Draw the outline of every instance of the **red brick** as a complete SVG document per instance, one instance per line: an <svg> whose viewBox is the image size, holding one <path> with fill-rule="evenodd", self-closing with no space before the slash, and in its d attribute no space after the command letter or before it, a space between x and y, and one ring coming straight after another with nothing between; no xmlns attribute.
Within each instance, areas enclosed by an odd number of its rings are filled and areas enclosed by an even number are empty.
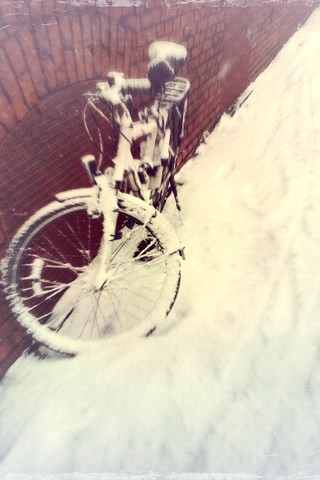
<svg viewBox="0 0 320 480"><path fill-rule="evenodd" d="M44 4L42 5L43 11L45 15L50 17L51 16L53 17L55 10L55 0L46 0L41 2Z"/></svg>
<svg viewBox="0 0 320 480"><path fill-rule="evenodd" d="M93 50L93 44L91 24L91 20L88 14L83 14L81 17L82 40L84 52L85 65L86 73L86 78L91 78L93 75L93 60L92 56Z"/></svg>
<svg viewBox="0 0 320 480"><path fill-rule="evenodd" d="M102 48L101 51L101 75L103 79L106 75L109 69L109 53L107 49L106 48Z"/></svg>
<svg viewBox="0 0 320 480"><path fill-rule="evenodd" d="M57 24L52 24L47 26L48 37L50 41L51 49L55 65L57 81L60 86L65 86L67 83L66 64L65 66L64 58L61 41L61 37L59 27Z"/></svg>
<svg viewBox="0 0 320 480"><path fill-rule="evenodd" d="M140 17L140 15L136 15L132 16L127 16L123 19L122 23L124 26L125 30L129 30L135 32L139 32L141 28Z"/></svg>
<svg viewBox="0 0 320 480"><path fill-rule="evenodd" d="M32 23L32 19L30 13L28 2L19 2L16 13L17 17L18 20L20 24L28 24Z"/></svg>
<svg viewBox="0 0 320 480"><path fill-rule="evenodd" d="M25 99L29 107L32 107L38 104L38 100L34 87L33 83L29 74L29 73L26 72L20 76L19 79L19 84L22 91L23 96Z"/></svg>
<svg viewBox="0 0 320 480"><path fill-rule="evenodd" d="M190 18L188 14L185 14L180 17L180 26L184 27L185 26L190 24Z"/></svg>
<svg viewBox="0 0 320 480"><path fill-rule="evenodd" d="M134 36L136 40L135 45L134 43L134 48L138 46L144 46L148 47L149 45L149 36L148 32L144 31L145 32L138 32L137 35Z"/></svg>
<svg viewBox="0 0 320 480"><path fill-rule="evenodd" d="M50 44L49 39L47 34L47 30L45 25L40 24L33 28L33 36L36 41L37 48L39 56L41 60L49 58L52 56L52 53Z"/></svg>
<svg viewBox="0 0 320 480"><path fill-rule="evenodd" d="M0 93L0 120L6 127L10 128L14 126L16 122L15 114L13 109L11 105L8 101L6 97L3 93Z"/></svg>
<svg viewBox="0 0 320 480"><path fill-rule="evenodd" d="M173 18L173 27L174 31L178 30L180 28L181 22L181 18L178 16L177 16Z"/></svg>
<svg viewBox="0 0 320 480"><path fill-rule="evenodd" d="M8 339L4 339L6 340L0 341L0 362L2 362L7 357L8 357L11 352L12 347L10 342Z"/></svg>
<svg viewBox="0 0 320 480"><path fill-rule="evenodd" d="M91 21L89 15L84 15L81 17L82 35L83 49L85 64L86 74L86 78L91 78L93 75L93 56L92 58L93 50L93 43L91 29Z"/></svg>
<svg viewBox="0 0 320 480"><path fill-rule="evenodd" d="M65 61L67 72L68 80L70 84L76 83L78 80L76 67L75 63L74 52L71 50L65 50L64 53Z"/></svg>
<svg viewBox="0 0 320 480"><path fill-rule="evenodd" d="M63 15L69 14L69 11L68 4L64 2L60 1L56 1L55 6L55 13L61 18L62 14Z"/></svg>
<svg viewBox="0 0 320 480"><path fill-rule="evenodd" d="M17 347L15 346L21 345L22 341L25 340L26 336L26 332L21 328L16 328L12 334L10 336L10 340L12 347Z"/></svg>
<svg viewBox="0 0 320 480"><path fill-rule="evenodd" d="M123 54L124 54L125 50L125 30L119 25L117 32L117 52Z"/></svg>
<svg viewBox="0 0 320 480"><path fill-rule="evenodd" d="M147 11L147 13L145 13L140 17L141 25L141 29L144 29L157 24L160 20L160 12L158 11Z"/></svg>
<svg viewBox="0 0 320 480"><path fill-rule="evenodd" d="M53 90L57 87L56 70L53 61L49 58L42 60L42 65L45 73L46 83L48 87L48 89L52 91Z"/></svg>
<svg viewBox="0 0 320 480"><path fill-rule="evenodd" d="M147 34L147 42L148 46L157 39L156 30L156 24L155 24L148 29Z"/></svg>
<svg viewBox="0 0 320 480"><path fill-rule="evenodd" d="M100 21L101 41L102 46L106 48L109 46L109 29L110 31L109 19L104 17L100 17L99 19Z"/></svg>
<svg viewBox="0 0 320 480"><path fill-rule="evenodd" d="M4 360L0 362L0 379L3 378L7 371L11 366L31 344L31 340L27 337L21 342L21 344L17 346L12 346L12 348L8 355L6 355ZM1 351L1 346L0 348L0 353Z"/></svg>
<svg viewBox="0 0 320 480"><path fill-rule="evenodd" d="M109 51L109 69L114 70L115 68L117 55L117 51L116 47L117 43L117 25L113 20L110 24L110 33L108 49Z"/></svg>
<svg viewBox="0 0 320 480"><path fill-rule="evenodd" d="M19 76L21 73L25 72L27 68L20 46L15 38L11 38L6 41L4 45L9 59L12 65L15 74Z"/></svg>
<svg viewBox="0 0 320 480"><path fill-rule="evenodd" d="M94 75L96 76L100 76L101 74L101 35L99 18L95 14L92 18L92 28L93 50L93 65Z"/></svg>
<svg viewBox="0 0 320 480"><path fill-rule="evenodd" d="M43 15L43 2L38 0L29 0L29 6L30 10L33 15L33 18L41 19Z"/></svg>
<svg viewBox="0 0 320 480"><path fill-rule="evenodd" d="M0 124L0 138L1 140L4 139L7 133L4 127ZM0 252L0 259L1 259L5 256L3 255L2 257Z"/></svg>
<svg viewBox="0 0 320 480"><path fill-rule="evenodd" d="M0 340L3 340L7 338L17 327L16 323L10 320L8 320L6 321L1 323L0 326Z"/></svg>
<svg viewBox="0 0 320 480"><path fill-rule="evenodd" d="M9 34L8 32L12 30L13 26L11 25L5 25L1 27L0 28L0 45L1 45L9 38ZM1 21L1 17L0 15L0 19ZM1 26L1 22L0 24Z"/></svg>
<svg viewBox="0 0 320 480"><path fill-rule="evenodd" d="M15 4L12 2L8 0L9 1L3 1L1 4L1 10L2 16L4 19L5 23L7 23L11 24L15 18L16 17L16 13Z"/></svg>
<svg viewBox="0 0 320 480"><path fill-rule="evenodd" d="M170 35L173 31L173 21L172 19L168 19L164 24L165 28L165 33L166 35Z"/></svg>
<svg viewBox="0 0 320 480"><path fill-rule="evenodd" d="M88 47L85 49L84 50L85 66L86 72L86 78L88 79L93 77L93 52L92 48L94 47Z"/></svg>
<svg viewBox="0 0 320 480"><path fill-rule="evenodd" d="M165 26L162 22L162 24L158 24L156 27L156 31L158 39L159 37L162 38L165 34Z"/></svg>
<svg viewBox="0 0 320 480"><path fill-rule="evenodd" d="M0 64L1 78L1 82L8 96L10 97L13 108L18 119L22 119L27 112L27 109L24 103L20 88L17 82L13 72L3 51L0 48Z"/></svg>
<svg viewBox="0 0 320 480"><path fill-rule="evenodd" d="M82 37L80 22L79 18L73 16L71 20L72 25L72 29L74 44L75 59L76 63L78 77L80 81L85 80L86 76L84 60L83 52Z"/></svg>
<svg viewBox="0 0 320 480"><path fill-rule="evenodd" d="M66 16L60 16L58 19L60 30L61 39L64 47L67 48L71 48L73 47L73 43L72 32L69 18L65 15Z"/></svg>
<svg viewBox="0 0 320 480"><path fill-rule="evenodd" d="M129 75L131 78L135 78L139 77L139 69L137 64L133 64L132 66L131 64L129 71Z"/></svg>
<svg viewBox="0 0 320 480"><path fill-rule="evenodd" d="M37 93L41 96L45 95L47 90L45 85L45 81L41 66L35 45L32 37L29 32L26 28L21 28L17 35L18 40L26 62Z"/></svg>

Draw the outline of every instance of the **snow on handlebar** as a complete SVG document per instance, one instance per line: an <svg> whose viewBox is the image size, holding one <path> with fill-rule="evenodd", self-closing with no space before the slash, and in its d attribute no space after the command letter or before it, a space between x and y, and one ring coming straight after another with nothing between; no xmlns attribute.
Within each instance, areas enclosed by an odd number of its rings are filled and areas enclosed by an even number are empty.
<svg viewBox="0 0 320 480"><path fill-rule="evenodd" d="M149 79L125 79L123 73L113 72L109 72L107 78L107 82L98 82L96 86L98 91L98 95L105 100L115 106L117 106L123 103L123 99L122 94L126 93L143 92L149 92L151 87Z"/></svg>
<svg viewBox="0 0 320 480"><path fill-rule="evenodd" d="M122 102L120 97L120 93L121 89L119 90L113 86L111 88L107 82L98 82L97 84L98 96L102 98L109 103L110 103L115 106L120 105Z"/></svg>

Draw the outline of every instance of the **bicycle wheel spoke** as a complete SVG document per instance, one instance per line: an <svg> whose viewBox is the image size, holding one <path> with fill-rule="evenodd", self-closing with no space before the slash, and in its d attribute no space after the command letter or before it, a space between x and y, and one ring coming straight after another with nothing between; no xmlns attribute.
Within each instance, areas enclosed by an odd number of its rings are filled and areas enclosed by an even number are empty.
<svg viewBox="0 0 320 480"><path fill-rule="evenodd" d="M56 322L58 318L62 316L63 317L67 315L69 318L69 312L71 313L75 313L76 311L77 306L79 305L81 301L90 295L90 292L86 292L85 294L81 296L77 296L77 297L71 304L71 306L68 302L67 307L64 308L68 311L67 312L66 314L64 310L63 312L57 314L54 309L58 306L59 307L58 303L53 309L50 315L54 315L53 319L49 322L48 323L47 325L51 325L51 324ZM71 326L71 321L69 324L69 330Z"/></svg>
<svg viewBox="0 0 320 480"><path fill-rule="evenodd" d="M88 261L91 260L88 254L82 246L80 247L82 248L77 247L77 245L72 241L70 237L66 236L58 227L56 227L56 231L71 245L72 245L77 252L81 254L82 252L84 259L85 257ZM74 235L77 240L77 238L75 232L74 231ZM67 224L68 226L70 225L68 224ZM71 229L72 231L74 230L72 229Z"/></svg>
<svg viewBox="0 0 320 480"><path fill-rule="evenodd" d="M134 302L131 298L131 300L130 302L133 307L137 307L141 310L142 310L144 314L149 312L149 309L145 309L141 306L141 302L138 303ZM108 293L113 296L119 301L117 297L114 292L111 292L110 289ZM109 301L110 301L109 297L108 300ZM103 297L106 298L108 297Z"/></svg>
<svg viewBox="0 0 320 480"><path fill-rule="evenodd" d="M74 308L70 308L72 309L66 314L65 315L60 324L58 328L56 330L55 328L55 333L57 333L61 330L63 326L70 316L74 314Z"/></svg>
<svg viewBox="0 0 320 480"><path fill-rule="evenodd" d="M118 280L128 275L136 275L137 271L143 270L144 271L149 268L155 266L159 265L161 263L165 263L166 260L162 257L165 257L163 256L160 257L155 259L148 262L146 262L141 265L136 266L133 272L133 268L130 272L130 269L125 270L121 275L121 271L117 277L112 278L112 282L116 280Z"/></svg>
<svg viewBox="0 0 320 480"><path fill-rule="evenodd" d="M135 293L133 294L141 299L145 300L149 302L154 303L154 300L152 299L150 299L140 293L136 292L131 289L127 288L129 287L124 287L120 285L117 287L121 290L124 290L131 293Z"/></svg>
<svg viewBox="0 0 320 480"><path fill-rule="evenodd" d="M64 262L58 261L54 259L52 259L52 252L48 251L47 247L46 249L41 245L39 243L35 246L37 247L29 248L26 251L26 256L30 256L36 259L38 258L42 258L46 261L58 264L64 265L66 263ZM45 254L43 255L49 255L49 258L40 256L38 254L34 253L30 253L29 251L33 252L36 249L37 251L41 251Z"/></svg>
<svg viewBox="0 0 320 480"><path fill-rule="evenodd" d="M111 302L113 307L113 309L117 317L119 325L120 325L121 330L123 330L121 319L119 315L118 311L115 306L114 302ZM116 295L115 295L110 287L109 288L109 293L111 293L114 297L118 304L119 310L122 311L121 304L118 299Z"/></svg>
<svg viewBox="0 0 320 480"><path fill-rule="evenodd" d="M107 324L105 315L103 311L102 310L100 303L100 300L97 304L98 307L102 318L103 319L103 323L106 325Z"/></svg>
<svg viewBox="0 0 320 480"><path fill-rule="evenodd" d="M45 264L45 268L62 269L69 269L76 273L81 273L83 270L84 269L80 267L78 268L73 267L71 264L51 265L47 263ZM31 267L34 265L32 264L25 263L21 266L27 267ZM41 259L45 261L47 260L42 257L41 258ZM41 257L37 257L39 258Z"/></svg>
<svg viewBox="0 0 320 480"><path fill-rule="evenodd" d="M79 237L79 235L77 235L69 223L67 223L67 226L71 232L72 233L73 233L75 238L78 242L80 246L80 250L79 248L75 246L75 248L79 251L77 252L82 252L87 260L90 261L91 261L91 259L87 251L83 245ZM70 239L69 238L70 243L74 244L73 243Z"/></svg>
<svg viewBox="0 0 320 480"><path fill-rule="evenodd" d="M91 229L91 221L92 223L91 216L88 222L88 250L90 259L92 259L91 250L91 245L92 237L91 239L92 234Z"/></svg>
<svg viewBox="0 0 320 480"><path fill-rule="evenodd" d="M149 286L144 284L142 287L137 286L136 288L139 290L148 291L152 292L156 294L159 294L159 290L157 290L153 288L149 287ZM118 288L123 289L125 289L133 293L135 293L135 290L131 289L134 287L131 285L129 286L131 287L130 289L127 287L121 286L121 283Z"/></svg>
<svg viewBox="0 0 320 480"><path fill-rule="evenodd" d="M101 298L101 292L99 292L98 297L99 297L97 300L95 297L95 301L96 303L94 306L94 300L91 296L90 298L93 308L92 312L99 336L99 338L101 338L101 334L100 333L98 320L97 315L98 308L99 302L100 296ZM91 333L93 332L94 324L92 321L92 326Z"/></svg>
<svg viewBox="0 0 320 480"><path fill-rule="evenodd" d="M45 236L46 237L43 237L49 244L52 249L57 252L58 256L66 263L68 263L66 259L58 249L53 243L52 241Z"/></svg>
<svg viewBox="0 0 320 480"><path fill-rule="evenodd" d="M131 234L126 238L122 244L121 249L129 245L129 247L127 250L125 259L126 258L133 255L135 251L135 249L142 240L143 240L142 236L145 235L145 231L144 226L139 225L129 233ZM114 256L111 256L111 261L113 260Z"/></svg>
<svg viewBox="0 0 320 480"><path fill-rule="evenodd" d="M62 287L60 288L52 289L51 293L50 295L45 297L42 301L32 307L29 308L29 311L32 311L33 309L38 307L45 302L46 302L51 299L55 296L63 291L66 287ZM28 301L34 298L39 298L39 295L35 294L27 298L24 297L24 300Z"/></svg>

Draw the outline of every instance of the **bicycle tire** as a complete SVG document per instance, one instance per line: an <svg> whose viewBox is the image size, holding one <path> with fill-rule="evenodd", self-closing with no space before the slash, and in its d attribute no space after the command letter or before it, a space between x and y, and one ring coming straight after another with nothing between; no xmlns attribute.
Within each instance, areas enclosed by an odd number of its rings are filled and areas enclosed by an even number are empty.
<svg viewBox="0 0 320 480"><path fill-rule="evenodd" d="M94 274L94 262L102 237L102 215L92 215L88 213L92 196L75 198L62 203L55 201L37 212L21 227L14 237L2 264L3 282L10 307L18 321L38 342L56 351L73 354L92 349L106 341L110 342L120 336L149 336L172 308L180 286L180 263L179 242L171 226L161 214L141 200L126 194L119 194L118 201L119 222L122 238L114 241L111 268L113 275L98 292L93 290L90 280Z"/></svg>

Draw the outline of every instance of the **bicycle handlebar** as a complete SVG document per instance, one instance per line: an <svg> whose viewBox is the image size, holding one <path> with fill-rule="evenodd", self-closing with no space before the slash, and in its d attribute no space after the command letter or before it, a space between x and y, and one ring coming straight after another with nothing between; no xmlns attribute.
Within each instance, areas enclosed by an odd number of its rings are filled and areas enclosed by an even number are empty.
<svg viewBox="0 0 320 480"><path fill-rule="evenodd" d="M149 54L150 62L148 66L148 78L142 79L125 79L124 73L112 72L108 73L106 82L98 82L97 87L98 91L97 96L101 98L115 106L117 106L123 103L123 99L121 94L132 93L148 93L152 90L156 92L160 91L166 82L174 80L177 68L185 62L187 54L187 49L183 46L172 42L156 41L149 48Z"/></svg>
<svg viewBox="0 0 320 480"><path fill-rule="evenodd" d="M151 88L150 82L147 78L143 79L125 79L123 73L114 72L110 72L107 77L107 82L98 82L97 84L98 96L103 99L115 106L119 105L124 102L120 94L133 93L149 93Z"/></svg>

